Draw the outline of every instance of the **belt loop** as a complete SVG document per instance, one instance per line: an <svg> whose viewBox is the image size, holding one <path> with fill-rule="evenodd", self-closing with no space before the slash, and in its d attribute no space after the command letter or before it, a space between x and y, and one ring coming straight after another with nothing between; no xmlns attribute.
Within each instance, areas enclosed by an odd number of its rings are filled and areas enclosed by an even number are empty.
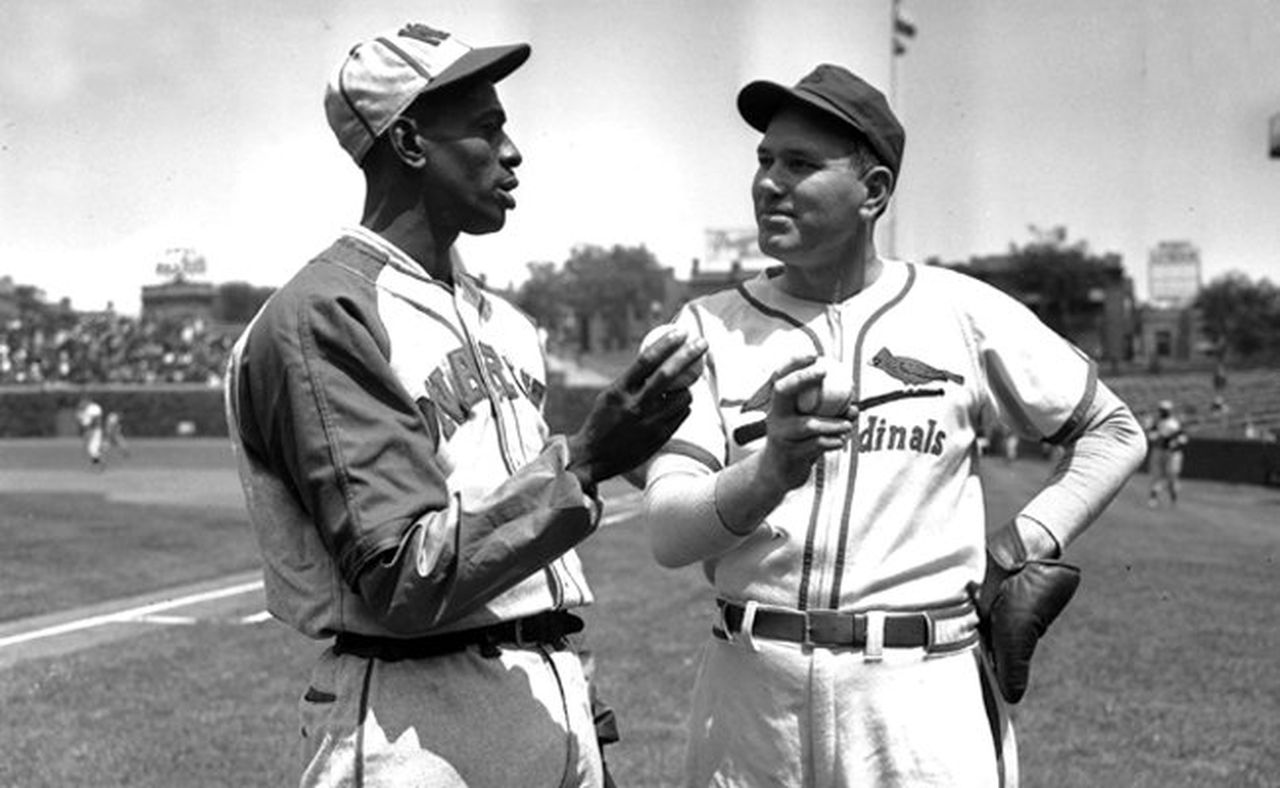
<svg viewBox="0 0 1280 788"><path fill-rule="evenodd" d="M864 648L864 660L871 662L877 662L883 660L883 655L886 615L884 611L878 610L871 610L866 613L866 642Z"/></svg>
<svg viewBox="0 0 1280 788"><path fill-rule="evenodd" d="M758 651L753 636L753 630L758 604L756 601L752 600L745 603L740 629L744 645L752 652Z"/></svg>
<svg viewBox="0 0 1280 788"><path fill-rule="evenodd" d="M723 632L726 640L731 643L736 640L736 635L728 624L727 613L730 603L722 599L717 599L718 628Z"/></svg>

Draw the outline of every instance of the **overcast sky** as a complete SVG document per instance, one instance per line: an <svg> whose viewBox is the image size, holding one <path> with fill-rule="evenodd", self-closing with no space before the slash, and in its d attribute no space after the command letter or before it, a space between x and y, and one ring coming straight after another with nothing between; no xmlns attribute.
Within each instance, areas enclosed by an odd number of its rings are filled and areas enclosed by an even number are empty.
<svg viewBox="0 0 1280 788"><path fill-rule="evenodd" d="M438 0L431 2L136 0L7 0L0 35L0 271L85 309L137 310L140 285L158 282L154 267L170 246L195 247L208 258L209 280L278 285L360 214L362 180L325 125L321 102L325 81L352 43L413 21L427 22L476 45L529 41L534 57L498 88L510 116L509 131L524 155L517 207L502 233L461 243L468 264L498 285L522 281L528 261L563 261L575 243L644 244L682 275L704 251L704 229L750 226L749 186L757 137L735 114L734 98L740 85L757 77L792 83L820 61L842 62L891 94L909 135L892 241L882 227L881 247L908 258L957 260L1000 252L1029 238L1027 225L1062 225L1097 251L1121 253L1141 295L1146 293L1146 255L1160 240L1189 240L1201 249L1207 279L1230 269L1280 280L1280 162L1266 158L1267 120L1280 111L1280 4L1264 0L1132 0L902 0L918 31L905 56L890 63L890 0L799 1L753 0Z"/></svg>

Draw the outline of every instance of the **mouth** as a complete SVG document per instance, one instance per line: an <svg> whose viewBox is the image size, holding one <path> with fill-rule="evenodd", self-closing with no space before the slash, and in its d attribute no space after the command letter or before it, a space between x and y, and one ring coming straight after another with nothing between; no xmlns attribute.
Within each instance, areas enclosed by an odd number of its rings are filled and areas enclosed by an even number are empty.
<svg viewBox="0 0 1280 788"><path fill-rule="evenodd" d="M790 226L793 222L794 218L789 212L777 210L764 210L757 213L757 223L762 228L782 228Z"/></svg>
<svg viewBox="0 0 1280 788"><path fill-rule="evenodd" d="M516 201L511 192L518 187L519 183L517 179L513 178L503 181L498 184L495 191L499 201L507 209L511 209L515 207Z"/></svg>

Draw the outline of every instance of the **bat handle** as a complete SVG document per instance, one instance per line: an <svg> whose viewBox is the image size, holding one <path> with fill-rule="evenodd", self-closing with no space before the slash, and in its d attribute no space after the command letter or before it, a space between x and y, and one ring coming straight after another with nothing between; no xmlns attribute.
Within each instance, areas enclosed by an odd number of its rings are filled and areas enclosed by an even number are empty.
<svg viewBox="0 0 1280 788"><path fill-rule="evenodd" d="M939 389L921 389L896 391L881 395L870 397L855 403L861 412L901 399L940 396L944 393ZM733 438L740 447L767 435L766 418L740 426L733 431Z"/></svg>
<svg viewBox="0 0 1280 788"><path fill-rule="evenodd" d="M761 420L740 426L734 430L733 437L736 443L741 446L765 436L767 431L766 422L765 418Z"/></svg>

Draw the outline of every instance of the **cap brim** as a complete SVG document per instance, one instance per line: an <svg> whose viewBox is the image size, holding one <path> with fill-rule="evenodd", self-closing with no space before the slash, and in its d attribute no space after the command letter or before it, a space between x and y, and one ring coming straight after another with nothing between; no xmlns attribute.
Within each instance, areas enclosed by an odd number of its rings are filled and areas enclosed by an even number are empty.
<svg viewBox="0 0 1280 788"><path fill-rule="evenodd" d="M846 115L835 110L831 105L820 98L779 84L767 81L755 81L745 86L738 94L738 108L741 115L748 124L758 131L765 132L770 122L780 109L786 105L800 106L814 110L861 134L863 130Z"/></svg>
<svg viewBox="0 0 1280 788"><path fill-rule="evenodd" d="M779 84L767 81L757 81L747 84L739 93L737 99L738 110L745 121L753 128L762 133L766 131L769 123L782 105L789 100L799 100L798 96L791 90Z"/></svg>
<svg viewBox="0 0 1280 788"><path fill-rule="evenodd" d="M496 84L519 68L530 57L531 49L528 43L502 46L476 48L469 51L438 75L423 92L427 92L468 79L480 78Z"/></svg>

